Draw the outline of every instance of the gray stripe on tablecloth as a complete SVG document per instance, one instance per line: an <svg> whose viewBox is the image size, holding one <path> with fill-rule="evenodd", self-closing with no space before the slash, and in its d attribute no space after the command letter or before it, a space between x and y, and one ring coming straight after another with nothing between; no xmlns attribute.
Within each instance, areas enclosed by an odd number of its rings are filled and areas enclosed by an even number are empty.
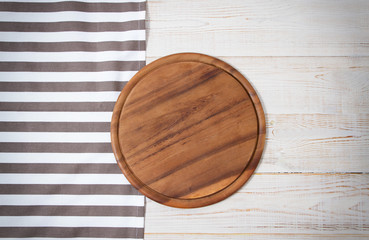
<svg viewBox="0 0 369 240"><path fill-rule="evenodd" d="M105 51L132 51L145 49L145 41L121 41L123 42L115 41L108 41L106 42L56 42L58 43L50 42L0 42L0 51L25 52L53 52L76 51L92 52Z"/></svg>
<svg viewBox="0 0 369 240"><path fill-rule="evenodd" d="M0 163L0 173L56 173L71 174L86 173L117 174L122 173L116 163L108 164L98 163L90 164L84 163L86 164L69 164L47 163L34 163L30 164L20 163Z"/></svg>
<svg viewBox="0 0 369 240"><path fill-rule="evenodd" d="M59 132L110 132L110 122L0 122L0 132Z"/></svg>
<svg viewBox="0 0 369 240"><path fill-rule="evenodd" d="M10 143L4 142L6 143L0 143L0 152L36 152L59 153L112 153L111 143L22 143L24 142L16 143Z"/></svg>
<svg viewBox="0 0 369 240"><path fill-rule="evenodd" d="M82 185L74 184L0 184L0 194L27 194L25 195L34 194L54 194L77 195L133 195L141 195L132 185L116 185L102 184L96 185L80 184Z"/></svg>
<svg viewBox="0 0 369 240"><path fill-rule="evenodd" d="M63 216L129 216L144 217L144 207L118 206L0 206L0 216Z"/></svg>
<svg viewBox="0 0 369 240"><path fill-rule="evenodd" d="M35 111L39 112L46 111L56 111L77 112L112 112L114 107L115 102L0 102L0 111Z"/></svg>
<svg viewBox="0 0 369 240"><path fill-rule="evenodd" d="M97 227L39 227L0 227L0 237L14 238L39 237L69 238L74 237L83 237L106 238L144 238L144 228L119 228Z"/></svg>
<svg viewBox="0 0 369 240"><path fill-rule="evenodd" d="M144 11L146 8L146 2L140 2L136 3L132 2L124 3L88 3L73 1L67 1L44 3L34 3L23 1L25 2L2 2L0 5L0 11L25 12L47 12L70 11L93 12L117 12L140 11Z"/></svg>
<svg viewBox="0 0 369 240"><path fill-rule="evenodd" d="M21 92L77 92L82 91L86 92L91 91L113 91L122 90L126 83L122 81L105 81L101 82L0 82L0 91Z"/></svg>
<svg viewBox="0 0 369 240"><path fill-rule="evenodd" d="M114 31L121 32L133 30L141 30L145 29L145 20L133 20L135 21L119 22L97 22L99 23L91 22L72 21L64 22L48 22L44 23L36 22L0 22L0 31L7 32L5 31L18 32L53 32L70 31L93 32L97 32Z"/></svg>
<svg viewBox="0 0 369 240"><path fill-rule="evenodd" d="M28 72L87 72L110 71L138 71L141 67L145 65L145 61L106 61L102 62L0 62L0 71L13 72L25 71Z"/></svg>

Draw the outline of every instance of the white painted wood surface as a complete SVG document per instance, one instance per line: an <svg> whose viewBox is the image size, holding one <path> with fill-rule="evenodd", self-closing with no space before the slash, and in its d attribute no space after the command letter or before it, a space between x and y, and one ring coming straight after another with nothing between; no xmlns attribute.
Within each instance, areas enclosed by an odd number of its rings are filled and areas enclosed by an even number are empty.
<svg viewBox="0 0 369 240"><path fill-rule="evenodd" d="M168 0L148 0L148 20L149 33L148 56L159 56L175 52L189 51L210 53L216 56L368 56L369 40L369 28L368 24L369 10L369 0L277 0L273 1L267 0L252 1L248 0L235 0L231 1L215 0L178 0L174 1Z"/></svg>
<svg viewBox="0 0 369 240"><path fill-rule="evenodd" d="M208 54L224 60L242 72L256 89L263 103L267 122L267 139L264 154L256 173L242 189L231 197L215 205L197 209L178 209L162 206L148 199L145 223L145 239L342 239L369 239L369 1L314 1L308 0L292 1L260 1L242 0L226 1L164 0L154 1L148 0L147 63L171 53L188 51Z"/></svg>
<svg viewBox="0 0 369 240"><path fill-rule="evenodd" d="M346 239L368 233L369 220L367 216L369 209L369 190L367 186L369 176L365 174L273 174L257 174L239 191L228 199L217 204L203 208L182 210L167 207L148 201L146 224L146 239L233 239L251 238L257 237L271 239L281 239L286 237L299 239L304 236L315 237L346 234Z"/></svg>

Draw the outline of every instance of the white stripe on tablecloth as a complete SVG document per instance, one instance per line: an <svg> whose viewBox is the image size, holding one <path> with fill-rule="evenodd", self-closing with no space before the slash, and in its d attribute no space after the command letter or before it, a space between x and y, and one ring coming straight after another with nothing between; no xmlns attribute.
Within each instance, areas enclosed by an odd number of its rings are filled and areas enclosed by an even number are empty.
<svg viewBox="0 0 369 240"><path fill-rule="evenodd" d="M102 51L98 52L0 52L0 61L15 62L28 62L26 61L35 62L81 62L86 61L86 57L89 62L112 61L145 61L145 51Z"/></svg>
<svg viewBox="0 0 369 240"><path fill-rule="evenodd" d="M73 32L75 31L67 32L0 32L0 41L11 42L61 42L74 41L91 42L114 41L122 41L141 40L145 40L145 30L129 30L131 31L119 32L107 32L109 31L101 32Z"/></svg>
<svg viewBox="0 0 369 240"><path fill-rule="evenodd" d="M20 174L4 173L0 175L0 184L118 184L120 185L125 184L129 184L129 183L123 174L26 174L22 173Z"/></svg>
<svg viewBox="0 0 369 240"><path fill-rule="evenodd" d="M106 13L84 12L64 11L66 12L50 12L44 13L22 12L0 12L0 21L13 22L49 22L72 21L95 22L123 22L137 20L145 20L145 11L135 12Z"/></svg>
<svg viewBox="0 0 369 240"><path fill-rule="evenodd" d="M144 196L140 195L63 195L65 194L60 195L56 194L52 195L22 195L12 194L10 195L0 195L0 201L2 205L21 206L45 206L43 205L54 206L58 205L65 206L144 206Z"/></svg>
<svg viewBox="0 0 369 240"><path fill-rule="evenodd" d="M0 92L0 102L115 102L120 94L120 91L109 91L93 92L88 92Z"/></svg>
<svg viewBox="0 0 369 240"><path fill-rule="evenodd" d="M142 228L144 224L144 217L120 217L116 216L112 217L100 216L96 217L90 216L86 217L80 216L4 216L0 216L0 227L129 227Z"/></svg>
<svg viewBox="0 0 369 240"><path fill-rule="evenodd" d="M0 111L0 121L15 122L110 122L111 120L112 112L45 112L20 112L4 111Z"/></svg>
<svg viewBox="0 0 369 240"><path fill-rule="evenodd" d="M102 72L48 72L1 72L0 82L11 82L9 81L18 82L93 82L116 81L129 81L138 71L104 71Z"/></svg>
<svg viewBox="0 0 369 240"><path fill-rule="evenodd" d="M114 157L113 153L0 153L0 163L50 163L83 164L83 163L94 164L99 163L112 164L116 163L115 157Z"/></svg>
<svg viewBox="0 0 369 240"><path fill-rule="evenodd" d="M110 143L110 132L0 132L0 142L51 142L58 143L56 142L65 143L100 143L104 142L106 143Z"/></svg>

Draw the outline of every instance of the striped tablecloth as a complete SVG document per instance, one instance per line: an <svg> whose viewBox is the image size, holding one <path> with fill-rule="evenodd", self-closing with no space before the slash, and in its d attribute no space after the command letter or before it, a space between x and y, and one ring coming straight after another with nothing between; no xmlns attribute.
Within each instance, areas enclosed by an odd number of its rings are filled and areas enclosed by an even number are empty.
<svg viewBox="0 0 369 240"><path fill-rule="evenodd" d="M144 198L127 182L117 165L111 150L109 130L112 110L119 94L124 85L145 63L145 1L129 0L100 1L95 0L75 1L42 0L24 1L15 0L0 2L0 238L23 238L30 237L46 239L57 238L106 239L110 238L143 239L144 215Z"/></svg>

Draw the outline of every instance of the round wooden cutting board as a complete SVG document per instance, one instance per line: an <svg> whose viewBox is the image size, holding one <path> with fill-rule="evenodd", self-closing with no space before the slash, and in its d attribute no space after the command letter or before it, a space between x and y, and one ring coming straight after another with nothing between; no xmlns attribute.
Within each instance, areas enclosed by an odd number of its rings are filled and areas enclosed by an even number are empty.
<svg viewBox="0 0 369 240"><path fill-rule="evenodd" d="M188 208L205 206L223 200L238 190L249 178L255 169L261 157L265 139L265 119L261 104L255 91L247 80L236 70L221 60L206 55L191 53L182 53L164 57L148 65L139 71L123 89L115 105L111 125L112 148L120 168L130 183L146 196L160 203L170 206Z"/></svg>

